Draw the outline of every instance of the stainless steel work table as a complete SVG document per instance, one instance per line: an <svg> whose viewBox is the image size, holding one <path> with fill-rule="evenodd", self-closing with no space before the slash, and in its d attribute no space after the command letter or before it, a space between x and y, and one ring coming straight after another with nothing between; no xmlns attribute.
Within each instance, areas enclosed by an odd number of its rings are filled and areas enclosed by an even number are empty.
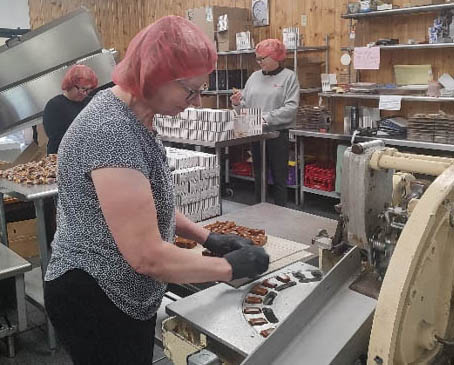
<svg viewBox="0 0 454 365"><path fill-rule="evenodd" d="M304 201L304 192L307 192L333 198L340 199L340 194L334 191L332 192L328 192L309 188L304 186L304 138L316 138L334 140L347 143L350 145L350 141L352 140L352 135L336 133L330 133L320 132L298 129L290 129L290 136L296 137L299 159L300 199L300 204L303 205ZM454 144L448 144L429 142L410 140L403 138L384 136L376 136L372 137L360 136L355 136L355 142L364 142L376 140L382 140L387 146L398 147L403 147L446 152L452 154L454 153Z"/></svg>
<svg viewBox="0 0 454 365"><path fill-rule="evenodd" d="M269 132L262 134L235 138L230 140L215 142L191 140L165 136L160 135L159 138L164 142L184 144L209 148L214 149L216 154L218 163L221 164L221 159L222 149L227 149L230 147L256 142L260 142L260 147L262 158L261 191L261 202L266 202L266 196L267 178L266 169L266 140L277 138L279 136L279 132ZM226 182L229 183L229 166L228 161L226 161L225 172ZM220 201L221 199L221 189L222 183L220 186ZM222 213L222 202L221 204L221 215Z"/></svg>
<svg viewBox="0 0 454 365"><path fill-rule="evenodd" d="M4 337L8 337L8 348L9 356L13 357L15 353L13 335L17 329L20 331L24 331L27 327L27 321L25 301L25 292L24 273L31 270L32 267L30 263L21 257L4 245L0 243L0 280L15 277L16 298L17 308L17 326L9 326L9 328L0 329L0 338Z"/></svg>
<svg viewBox="0 0 454 365"><path fill-rule="evenodd" d="M54 197L58 195L58 189L56 184L48 185L28 185L15 183L4 179L0 179L0 217L1 241L7 246L9 245L4 204L4 193L23 201L31 201L34 203L37 221L37 228L41 267L42 278L44 283L44 275L46 271L49 259L49 246L47 241L45 215L44 212L44 199ZM56 343L54 330L48 318L47 320L49 348L52 350L56 348ZM36 304L38 304L44 308L43 303L30 296L30 298Z"/></svg>

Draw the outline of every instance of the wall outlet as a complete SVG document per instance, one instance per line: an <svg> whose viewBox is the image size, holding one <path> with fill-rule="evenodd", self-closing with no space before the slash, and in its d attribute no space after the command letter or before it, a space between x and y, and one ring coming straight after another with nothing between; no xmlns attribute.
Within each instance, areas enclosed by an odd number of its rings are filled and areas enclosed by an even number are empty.
<svg viewBox="0 0 454 365"><path fill-rule="evenodd" d="M307 27L307 15L303 15L305 14L301 15L301 26L305 27L306 25Z"/></svg>

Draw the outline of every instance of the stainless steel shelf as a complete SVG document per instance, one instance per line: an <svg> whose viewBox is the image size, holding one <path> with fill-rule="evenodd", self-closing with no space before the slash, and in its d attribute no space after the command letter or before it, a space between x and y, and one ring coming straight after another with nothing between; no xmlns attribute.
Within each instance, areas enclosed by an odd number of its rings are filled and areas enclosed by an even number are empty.
<svg viewBox="0 0 454 365"><path fill-rule="evenodd" d="M201 95L229 95L233 94L233 90L208 90L207 91L203 91L202 90Z"/></svg>
<svg viewBox="0 0 454 365"><path fill-rule="evenodd" d="M378 140L378 139L384 141L385 145L392 146L396 146L414 148L432 150L454 152L454 144L446 144L430 142L418 141L411 140L400 138L394 138L387 136L368 137L358 136L355 140L359 142ZM289 131L291 135L296 136L310 137L327 139L344 141L350 143L352 136L350 135L335 133L329 133L310 131L298 129L293 129Z"/></svg>
<svg viewBox="0 0 454 365"><path fill-rule="evenodd" d="M338 199L340 199L340 194L334 191L330 192L325 191L316 189L309 188L305 186L302 187L302 188L304 192L315 194L322 196Z"/></svg>
<svg viewBox="0 0 454 365"><path fill-rule="evenodd" d="M57 184L33 185L29 185L25 184L15 183L4 178L0 179L0 192L19 199L22 200L30 201L52 197L58 195L58 188Z"/></svg>
<svg viewBox="0 0 454 365"><path fill-rule="evenodd" d="M231 178L235 178L240 180L251 181L253 182L255 180L254 177L250 176L246 176L234 174L231 171L229 174L230 179ZM287 185L288 188L293 189L299 189L299 185ZM270 184L268 185L272 185L274 184Z"/></svg>
<svg viewBox="0 0 454 365"><path fill-rule="evenodd" d="M454 4L451 3L449 4L429 5L425 6L413 7L401 8L389 10L378 11L374 11L363 13L350 14L346 14L342 15L342 18L347 19L357 19L375 17L395 15L413 14L435 12L454 8Z"/></svg>
<svg viewBox="0 0 454 365"><path fill-rule="evenodd" d="M168 142L186 144L205 147L214 148L222 148L255 142L260 142L258 141L277 138L279 136L279 132L273 131L274 132L269 132L259 135L254 135L242 137L239 137L224 141L212 142L208 141L192 140L167 136L163 135L159 135L159 138L164 142Z"/></svg>
<svg viewBox="0 0 454 365"><path fill-rule="evenodd" d="M413 45L409 44L403 44L384 46L379 46L381 50L387 51L388 50L407 50L430 49L439 49L454 48L454 43L438 43L436 44L417 44ZM355 47L342 47L341 50L344 51L353 51Z"/></svg>
<svg viewBox="0 0 454 365"><path fill-rule="evenodd" d="M250 176L246 176L240 175L235 174L230 171L229 176L229 177L238 179L248 181L255 181L254 177Z"/></svg>
<svg viewBox="0 0 454 365"><path fill-rule="evenodd" d="M321 91L321 88L301 88L300 91L301 94L307 94L316 93Z"/></svg>
<svg viewBox="0 0 454 365"><path fill-rule="evenodd" d="M201 92L201 95L213 96L214 95L229 95L233 94L233 90L217 90L219 91L213 90L207 90ZM321 88L301 88L300 91L301 94L306 94L317 93L321 91Z"/></svg>
<svg viewBox="0 0 454 365"><path fill-rule="evenodd" d="M296 50L290 49L287 50L287 53L293 53L296 51L297 53L302 52L308 52L323 51L328 49L328 47L326 46L305 46L303 47L298 47ZM255 49L250 49L246 50L238 50L230 51L218 52L218 55L227 55L225 56L232 55L247 54L251 54L255 53Z"/></svg>
<svg viewBox="0 0 454 365"><path fill-rule="evenodd" d="M379 97L385 95L371 94L366 94L346 93L342 94L334 93L319 93L319 96L330 98L340 98L355 99L378 100L381 98ZM402 101L428 102L435 102L439 103L446 102L454 102L454 97L438 97L418 96L402 95Z"/></svg>

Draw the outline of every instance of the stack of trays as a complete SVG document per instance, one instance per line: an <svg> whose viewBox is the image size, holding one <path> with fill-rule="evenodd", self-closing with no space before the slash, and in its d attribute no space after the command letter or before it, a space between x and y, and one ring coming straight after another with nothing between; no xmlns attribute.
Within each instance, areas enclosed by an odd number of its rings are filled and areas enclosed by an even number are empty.
<svg viewBox="0 0 454 365"><path fill-rule="evenodd" d="M324 107L318 107L307 105L298 108L297 116L296 121L296 128L314 131L328 130L330 126L330 112Z"/></svg>
<svg viewBox="0 0 454 365"><path fill-rule="evenodd" d="M228 140L233 138L234 120L233 111L229 110L215 109L201 109L189 108L173 117L172 116L156 115L154 121L154 125L157 131L160 135L177 138L201 141L216 142Z"/></svg>
<svg viewBox="0 0 454 365"><path fill-rule="evenodd" d="M215 155L194 151L171 148L166 148L167 158L170 167L174 169L172 174L175 191L177 209L193 221L196 222L220 215L220 199L219 195L220 175L220 169Z"/></svg>
<svg viewBox="0 0 454 365"><path fill-rule="evenodd" d="M454 143L454 116L443 113L438 114L417 114L409 119L408 124L407 138L413 140L441 143L447 143L451 144Z"/></svg>

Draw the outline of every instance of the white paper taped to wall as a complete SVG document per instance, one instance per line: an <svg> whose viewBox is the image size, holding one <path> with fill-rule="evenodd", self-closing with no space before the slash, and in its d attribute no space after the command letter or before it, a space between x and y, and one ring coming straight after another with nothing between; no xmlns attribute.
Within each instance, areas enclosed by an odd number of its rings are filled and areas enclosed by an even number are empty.
<svg viewBox="0 0 454 365"><path fill-rule="evenodd" d="M401 106L402 96L394 95L381 95L380 98L379 105L379 109L382 110L395 110L393 111L401 110Z"/></svg>
<svg viewBox="0 0 454 365"><path fill-rule="evenodd" d="M354 47L354 69L363 70L378 70L380 67L380 47Z"/></svg>

